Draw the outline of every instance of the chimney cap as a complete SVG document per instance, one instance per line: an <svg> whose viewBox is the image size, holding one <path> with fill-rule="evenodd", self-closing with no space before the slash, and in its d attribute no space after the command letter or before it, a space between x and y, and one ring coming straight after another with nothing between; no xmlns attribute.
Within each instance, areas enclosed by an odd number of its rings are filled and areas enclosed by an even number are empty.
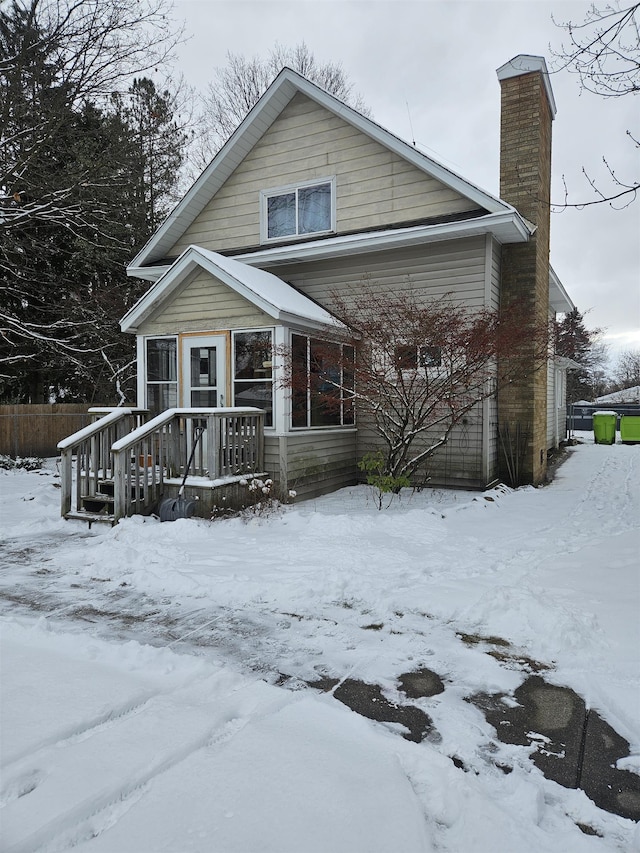
<svg viewBox="0 0 640 853"><path fill-rule="evenodd" d="M497 76L500 81L510 78L534 72L540 72L542 75L551 111L552 119L556 114L556 106L547 68L544 57L524 54L519 54L497 69Z"/></svg>

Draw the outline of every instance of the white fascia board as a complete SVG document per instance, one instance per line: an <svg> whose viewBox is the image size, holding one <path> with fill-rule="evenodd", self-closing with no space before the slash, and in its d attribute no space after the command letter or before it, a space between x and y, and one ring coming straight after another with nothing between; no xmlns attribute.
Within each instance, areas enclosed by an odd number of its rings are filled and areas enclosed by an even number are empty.
<svg viewBox="0 0 640 853"><path fill-rule="evenodd" d="M490 234L502 244L526 242L537 229L517 212L514 207L505 212L486 215L472 219L432 225L422 225L324 238L320 240L302 241L281 246L271 245L255 251L233 255L233 259L254 266L278 264L345 256L466 237ZM128 267L127 274L150 280L156 280L170 269L170 265L139 268Z"/></svg>
<svg viewBox="0 0 640 853"><path fill-rule="evenodd" d="M339 116L365 134L378 142L429 175L473 201L481 207L493 212L503 211L509 209L509 205L478 187L422 152L381 126L340 101L301 76L296 74L295 84L302 93Z"/></svg>
<svg viewBox="0 0 640 853"><path fill-rule="evenodd" d="M121 332L136 332L138 327L157 306L160 301L166 299L181 283L186 275L193 271L197 265L192 256L188 248L171 267L166 268L164 273L129 310L120 321Z"/></svg>
<svg viewBox="0 0 640 853"><path fill-rule="evenodd" d="M131 265L127 267L126 272L128 277L133 277L152 282L157 281L170 267L169 263L166 265L161 265L145 267L135 267Z"/></svg>
<svg viewBox="0 0 640 853"><path fill-rule="evenodd" d="M338 237L278 247L273 247L250 253L235 255L234 259L253 266L290 263L374 252L478 235L491 234L501 243L512 243L527 242L531 235L531 231L522 217L514 210L506 213L490 214L475 219L434 225L425 225Z"/></svg>
<svg viewBox="0 0 640 853"><path fill-rule="evenodd" d="M549 267L549 303L552 310L557 313L566 313L571 311L576 307L552 267Z"/></svg>
<svg viewBox="0 0 640 853"><path fill-rule="evenodd" d="M119 323L123 332L135 332L141 323L182 284L186 277L198 268L202 268L277 322L293 321L317 328L324 328L329 325L343 326L330 313L271 273L252 267L233 258L228 258L198 247L191 246L127 313Z"/></svg>
<svg viewBox="0 0 640 853"><path fill-rule="evenodd" d="M297 92L305 95L429 175L491 212L503 212L511 209L509 205L471 183L366 117L290 69L284 68L272 84L152 237L128 266L132 271L144 267L146 262L154 257L163 256L180 237L271 125Z"/></svg>
<svg viewBox="0 0 640 853"><path fill-rule="evenodd" d="M555 356L554 361L555 366L560 369L571 370L576 370L583 369L584 365L572 359L567 357Z"/></svg>

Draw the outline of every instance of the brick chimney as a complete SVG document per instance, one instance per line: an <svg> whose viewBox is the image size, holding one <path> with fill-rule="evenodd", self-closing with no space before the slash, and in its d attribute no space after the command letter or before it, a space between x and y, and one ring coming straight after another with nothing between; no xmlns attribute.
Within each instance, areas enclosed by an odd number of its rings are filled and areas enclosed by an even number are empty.
<svg viewBox="0 0 640 853"><path fill-rule="evenodd" d="M516 207L519 213L535 226L535 232L526 244L504 245L502 253L502 301L506 305L516 301L526 306L528 315L537 323L547 324L549 314L549 260L551 149L552 122L555 115L555 103L544 58L536 56L518 55L500 68L497 73L501 88L500 198ZM498 403L500 425L508 424L512 432L518 426L529 435L528 444L520 466L521 482L539 484L546 475L547 371L535 367L532 347L531 368L526 378L500 392Z"/></svg>

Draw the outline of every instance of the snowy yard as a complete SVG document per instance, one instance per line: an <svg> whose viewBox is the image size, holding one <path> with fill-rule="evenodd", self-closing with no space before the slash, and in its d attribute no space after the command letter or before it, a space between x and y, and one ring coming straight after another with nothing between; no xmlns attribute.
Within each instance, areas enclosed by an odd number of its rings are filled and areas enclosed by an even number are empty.
<svg viewBox="0 0 640 853"><path fill-rule="evenodd" d="M0 600L2 604L0 845L5 853L160 853L428 853L562 853L640 850L640 824L600 809L582 792L546 779L530 759L531 748L502 743L470 696L513 692L533 672L541 672L548 683L571 688L631 745L620 767L640 774L640 446L595 445L584 437L548 487L475 493L437 490L407 495L380 513L367 486L350 489L261 518L166 523L136 517L110 528L61 521L54 460L42 472L0 471ZM332 691L307 686L322 679L378 684L389 703L419 707L434 725L422 743L411 742L398 722L373 722L335 699ZM440 675L445 690L428 698L407 698L398 676L425 668Z"/></svg>

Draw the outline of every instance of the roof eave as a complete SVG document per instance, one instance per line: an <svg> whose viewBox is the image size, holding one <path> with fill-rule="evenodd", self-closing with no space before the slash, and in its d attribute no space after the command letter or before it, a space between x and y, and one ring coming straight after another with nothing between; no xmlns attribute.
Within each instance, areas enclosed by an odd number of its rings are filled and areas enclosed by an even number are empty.
<svg viewBox="0 0 640 853"><path fill-rule="evenodd" d="M347 256L407 247L441 241L491 234L501 243L513 243L528 242L531 232L524 219L514 209L503 213L490 214L474 219L436 225L419 226L338 237L278 247L273 247L234 256L234 259L255 266L319 260L329 257Z"/></svg>
<svg viewBox="0 0 640 853"><path fill-rule="evenodd" d="M339 257L405 247L439 241L490 234L503 244L525 242L530 238L533 227L512 207L506 211L466 220L433 225L422 225L384 231L375 231L281 246L274 246L232 256L236 260L252 266L272 265L302 261L310 261L333 256ZM156 282L172 265L148 267L128 267L128 275Z"/></svg>
<svg viewBox="0 0 640 853"><path fill-rule="evenodd" d="M549 304L551 309L556 313L566 313L575 309L575 306L563 285L551 265L549 271Z"/></svg>
<svg viewBox="0 0 640 853"><path fill-rule="evenodd" d="M171 248L265 132L297 92L301 92L425 172L492 213L509 210L509 205L466 180L328 93L290 69L285 67L163 223L128 266L134 269L144 268L146 263Z"/></svg>

